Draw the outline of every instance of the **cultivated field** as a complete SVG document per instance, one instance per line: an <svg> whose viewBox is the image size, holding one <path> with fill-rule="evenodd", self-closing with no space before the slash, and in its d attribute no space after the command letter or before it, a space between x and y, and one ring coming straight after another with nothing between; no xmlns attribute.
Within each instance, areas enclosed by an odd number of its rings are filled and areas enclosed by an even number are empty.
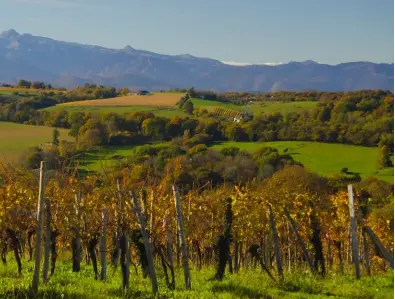
<svg viewBox="0 0 395 299"><path fill-rule="evenodd" d="M102 99L82 101L73 102L61 104L57 105L59 106L108 106L147 106L170 107L175 105L181 98L184 95L180 93L153 93L155 94L144 96L138 95L134 95L118 97L107 99Z"/></svg>
<svg viewBox="0 0 395 299"><path fill-rule="evenodd" d="M157 116L171 118L175 116L188 116L185 112L177 107L165 107L143 106L138 105L130 106L82 106L58 105L43 109L51 112L56 111L65 110L69 112L90 112L95 114L112 113L116 113L122 115L126 113L148 111L153 113Z"/></svg>
<svg viewBox="0 0 395 299"><path fill-rule="evenodd" d="M0 161L6 161L8 162L13 161L29 147L38 146L46 142L51 142L52 138L52 132L54 128L48 127L26 125L6 122L0 122ZM62 129L58 129L60 133L59 140L72 140L72 137L67 135L68 130Z"/></svg>

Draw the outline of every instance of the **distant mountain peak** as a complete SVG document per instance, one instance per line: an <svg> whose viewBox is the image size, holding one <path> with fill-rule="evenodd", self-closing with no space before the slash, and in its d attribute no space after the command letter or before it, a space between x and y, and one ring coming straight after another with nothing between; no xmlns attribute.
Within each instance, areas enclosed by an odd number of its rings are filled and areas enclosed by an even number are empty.
<svg viewBox="0 0 395 299"><path fill-rule="evenodd" d="M134 51L136 50L129 45L126 45L123 50L128 51Z"/></svg>
<svg viewBox="0 0 395 299"><path fill-rule="evenodd" d="M13 38L19 37L20 35L17 31L13 29L9 29L9 30L4 31L0 33L1 38L2 37Z"/></svg>

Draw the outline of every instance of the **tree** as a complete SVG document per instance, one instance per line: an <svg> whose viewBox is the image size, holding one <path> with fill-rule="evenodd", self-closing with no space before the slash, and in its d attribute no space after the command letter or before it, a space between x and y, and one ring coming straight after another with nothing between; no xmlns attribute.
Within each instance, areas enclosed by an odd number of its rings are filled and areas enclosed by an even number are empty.
<svg viewBox="0 0 395 299"><path fill-rule="evenodd" d="M31 86L31 82L26 80L21 79L21 80L18 81L17 86L19 87L30 88Z"/></svg>
<svg viewBox="0 0 395 299"><path fill-rule="evenodd" d="M226 136L229 140L236 141L248 141L248 136L244 128L238 125L234 125L232 124L226 128Z"/></svg>
<svg viewBox="0 0 395 299"><path fill-rule="evenodd" d="M192 101L188 100L183 106L184 112L190 115L194 114L193 113L194 107L194 103L193 105Z"/></svg>
<svg viewBox="0 0 395 299"><path fill-rule="evenodd" d="M196 96L196 93L193 87L192 87L188 89L187 92L187 94L190 95L188 96L192 98Z"/></svg>
<svg viewBox="0 0 395 299"><path fill-rule="evenodd" d="M131 92L129 88L125 87L120 90L120 94L123 96L126 96Z"/></svg>
<svg viewBox="0 0 395 299"><path fill-rule="evenodd" d="M388 147L388 146L385 145L380 148L379 147L378 160L379 168L392 167L392 162L390 158L390 151Z"/></svg>
<svg viewBox="0 0 395 299"><path fill-rule="evenodd" d="M52 142L54 145L58 145L59 143L59 138L60 134L58 130L56 129L55 128L52 132Z"/></svg>
<svg viewBox="0 0 395 299"><path fill-rule="evenodd" d="M165 133L167 122L166 118L155 117L154 118L150 118L146 119L142 122L141 128L144 135L150 137L155 140L159 140L163 139Z"/></svg>

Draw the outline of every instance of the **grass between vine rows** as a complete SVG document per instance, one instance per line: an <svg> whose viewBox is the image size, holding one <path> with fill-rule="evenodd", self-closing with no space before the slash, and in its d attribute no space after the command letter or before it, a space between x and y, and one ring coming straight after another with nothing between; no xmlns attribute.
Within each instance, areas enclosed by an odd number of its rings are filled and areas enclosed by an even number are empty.
<svg viewBox="0 0 395 299"><path fill-rule="evenodd" d="M241 269L238 274L226 274L224 281L210 281L216 269L207 266L200 271L191 266L192 288L189 292L185 290L182 268L176 269L176 291L170 291L166 287L162 269L157 265L157 273L159 284L159 298L310 298L393 298L393 273L385 273L370 277L363 276L358 282L353 276L350 267L348 275L337 275L329 273L325 279L314 277L302 270L294 270L292 274L286 274L283 283L272 282L259 268L253 269ZM10 254L7 266L0 265L0 297L9 299L18 298L79 298L83 299L104 298L152 298L150 279L142 277L141 270L137 276L134 269L131 265L130 288L125 295L121 289L121 275L119 266L116 272L110 265L108 270L108 282L94 281L92 266L82 263L80 273L71 272L71 262L62 260L58 261L55 274L46 285L40 283L38 296L34 297L29 293L29 287L31 283L33 267L33 262L23 261L23 276L18 278L15 263Z"/></svg>

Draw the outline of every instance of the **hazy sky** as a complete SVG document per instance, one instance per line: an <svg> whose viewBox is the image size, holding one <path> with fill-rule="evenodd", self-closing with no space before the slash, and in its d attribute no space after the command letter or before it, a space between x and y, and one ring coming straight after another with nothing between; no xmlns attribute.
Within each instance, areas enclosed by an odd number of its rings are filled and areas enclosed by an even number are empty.
<svg viewBox="0 0 395 299"><path fill-rule="evenodd" d="M258 63L312 60L323 63L335 64L348 61L394 62L394 28L393 21L394 7L393 0L0 0L0 31L13 28L19 32L49 37L61 40L98 45L114 48L122 48L128 44L137 49L143 49L164 54L189 54L201 57L208 57L224 61Z"/></svg>

